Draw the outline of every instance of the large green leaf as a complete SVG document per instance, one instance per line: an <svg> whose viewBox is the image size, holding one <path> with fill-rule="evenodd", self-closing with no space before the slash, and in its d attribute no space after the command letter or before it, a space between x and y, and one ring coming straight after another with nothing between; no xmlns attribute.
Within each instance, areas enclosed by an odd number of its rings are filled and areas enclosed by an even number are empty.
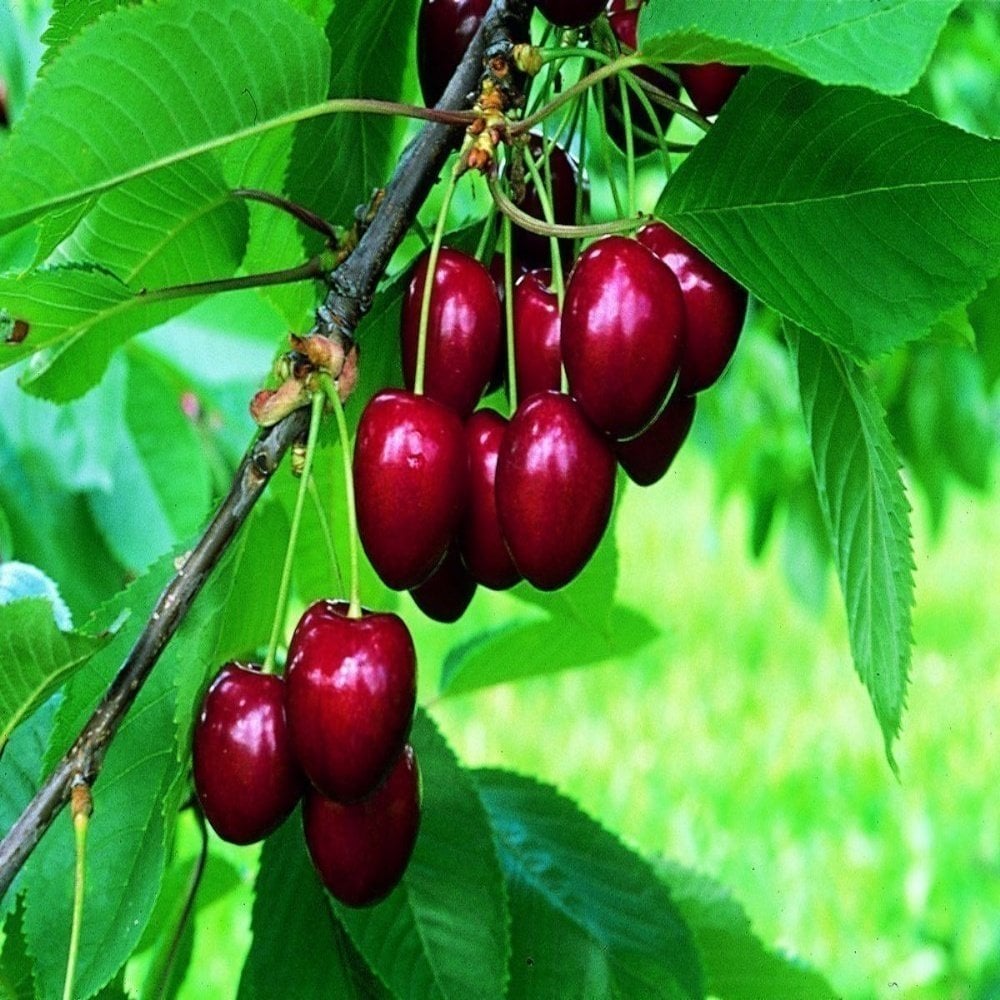
<svg viewBox="0 0 1000 1000"><path fill-rule="evenodd" d="M382 903L368 910L350 910L336 903L335 911L368 964L401 1000L433 1000L441 998L488 1000L504 997L510 948L507 905L496 851L483 806L470 780L434 726L423 713L418 713L411 740L417 753L423 788L422 823L417 845L403 881Z"/></svg>
<svg viewBox="0 0 1000 1000"><path fill-rule="evenodd" d="M99 20L69 43L36 86L17 131L0 156L0 233L7 232L46 212L78 202L132 179L290 122L303 109L323 101L327 87L330 52L320 29L307 17L280 0L261 0L249 8L236 0L219 0L209 6L194 0L169 0L155 5L123 8Z"/></svg>
<svg viewBox="0 0 1000 1000"><path fill-rule="evenodd" d="M48 66L55 58L64 46L90 24L106 12L127 4L141 2L141 0L54 0L52 13L42 38L46 48L43 65Z"/></svg>
<svg viewBox="0 0 1000 1000"><path fill-rule="evenodd" d="M361 992L349 964L350 957L343 932L334 919L320 881L307 856L299 814L297 813L265 842L256 883L252 922L253 941L245 962L240 980L238 1000L268 1000L280 996L293 997L297 1000L325 1000L334 996L340 1000L360 1000L367 995Z"/></svg>
<svg viewBox="0 0 1000 1000"><path fill-rule="evenodd" d="M0 753L17 726L77 670L85 664L104 644L105 639L59 631L53 615L53 607L46 598L37 597L17 600L0 606L0 671L2 675L0 686Z"/></svg>
<svg viewBox="0 0 1000 1000"><path fill-rule="evenodd" d="M904 707L912 640L913 567L909 506L899 472L899 459L885 423L884 414L868 376L842 354L806 332L788 326L787 333L797 364L801 403L811 441L818 494L828 527L847 611L850 643L855 666L868 690L884 737L887 755L893 767L892 742L898 732Z"/></svg>
<svg viewBox="0 0 1000 1000"><path fill-rule="evenodd" d="M23 927L23 900L18 896L17 905L11 912L3 926L4 935L3 946L0 952L0 999L5 1000L35 1000L30 959L27 953Z"/></svg>
<svg viewBox="0 0 1000 1000"><path fill-rule="evenodd" d="M868 359L924 334L944 312L971 299L1000 266L1000 143L966 134L902 102L855 88L831 88L767 69L757 69L741 85L710 132L677 171L661 198L656 212L770 306L858 359Z"/></svg>
<svg viewBox="0 0 1000 1000"><path fill-rule="evenodd" d="M475 773L479 793L490 817L508 884L512 921L512 941L510 998L543 1000L562 995L571 983L576 996L647 1000L703 997L702 972L693 936L665 886L647 862L629 850L552 787L500 770L482 770Z"/></svg>
<svg viewBox="0 0 1000 1000"><path fill-rule="evenodd" d="M720 1000L820 1000L838 1000L839 996L820 974L801 963L765 946L754 933L746 913L725 888L708 878L672 863L662 863L657 867L670 889L671 896L692 930L704 971L707 992Z"/></svg>
<svg viewBox="0 0 1000 1000"><path fill-rule="evenodd" d="M745 0L715 0L709 5L700 0L651 0L640 17L640 51L667 61L699 63L721 61L737 65L763 65L801 74L827 84L857 84L890 94L903 94L917 82L928 62L942 27L960 0L785 0L748 6Z"/></svg>

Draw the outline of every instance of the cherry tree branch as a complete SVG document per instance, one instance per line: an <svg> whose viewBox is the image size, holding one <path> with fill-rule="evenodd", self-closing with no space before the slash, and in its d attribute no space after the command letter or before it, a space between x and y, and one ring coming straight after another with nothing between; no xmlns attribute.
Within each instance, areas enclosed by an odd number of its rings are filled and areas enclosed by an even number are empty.
<svg viewBox="0 0 1000 1000"><path fill-rule="evenodd" d="M39 841L70 798L72 787L81 783L92 785L101 770L107 749L166 645L178 629L196 597L244 523L291 444L306 431L309 411L299 409L259 436L243 458L229 492L216 511L212 521L159 598L142 633L76 740L41 786L0 843L0 898L4 895ZM329 278L330 292L317 314L317 324L351 337L368 309L391 257L439 175L449 153L462 134L459 127L431 122L422 129L405 152L358 246ZM486 52L490 58L507 58L514 42L526 38L531 5L527 0L495 0L437 106L441 111L465 108L479 86Z"/></svg>

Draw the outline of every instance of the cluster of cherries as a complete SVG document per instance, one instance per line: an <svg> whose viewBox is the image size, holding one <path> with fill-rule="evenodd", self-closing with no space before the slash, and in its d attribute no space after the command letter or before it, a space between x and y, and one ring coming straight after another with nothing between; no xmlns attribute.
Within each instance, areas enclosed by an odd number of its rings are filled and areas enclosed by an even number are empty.
<svg viewBox="0 0 1000 1000"><path fill-rule="evenodd" d="M260 841L281 824L303 798L303 826L307 849L323 882L334 896L349 906L367 906L385 897L402 878L416 841L420 818L420 777L414 752L407 742L415 706L417 661L409 631L397 615L362 612L352 614L348 603L323 601L309 607L298 622L289 647L284 677L237 663L227 663L211 683L193 731L193 772L196 791L206 818L221 838L240 845Z"/></svg>

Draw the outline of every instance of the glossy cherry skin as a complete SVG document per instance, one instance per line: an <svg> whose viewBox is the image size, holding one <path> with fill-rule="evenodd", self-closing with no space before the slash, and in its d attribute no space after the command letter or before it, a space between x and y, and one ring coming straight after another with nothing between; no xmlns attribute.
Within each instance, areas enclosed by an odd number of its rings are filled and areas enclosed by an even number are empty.
<svg viewBox="0 0 1000 1000"><path fill-rule="evenodd" d="M359 536L372 566L387 585L398 590L412 589L424 582L439 565L457 529L466 502L468 463L462 422L451 409L427 397L392 389L377 393L367 405L358 427L353 466Z"/></svg>
<svg viewBox="0 0 1000 1000"><path fill-rule="evenodd" d="M359 618L349 618L347 603L323 601L310 605L298 623L289 646L286 674L286 709L292 745L303 771L320 793L339 801L356 801L370 794L382 781L399 756L412 724L416 693L416 657L410 633L397 615L366 612Z"/></svg>
<svg viewBox="0 0 1000 1000"><path fill-rule="evenodd" d="M260 841L281 824L294 808L305 788L305 780L293 754L285 711L285 683L280 676L260 672L260 668L231 662L223 667L208 689L193 732L193 772L196 791L207 820L222 839L239 845Z"/></svg>
<svg viewBox="0 0 1000 1000"><path fill-rule="evenodd" d="M562 393L546 392L532 396L520 404L508 428L498 458L496 476L496 500L501 529L513 561L524 578L541 590L556 590L571 581L587 563L602 538L612 511L615 479L615 458L605 437L593 427L575 401Z"/></svg>
<svg viewBox="0 0 1000 1000"><path fill-rule="evenodd" d="M442 623L452 623L460 619L469 606L475 594L477 584L463 562L457 545L453 543L441 564L424 583L410 591L411 596L425 616Z"/></svg>
<svg viewBox="0 0 1000 1000"><path fill-rule="evenodd" d="M550 288L551 272L547 270L537 270L522 276L515 285L513 302L514 320L515 367L518 398L524 399L538 392L560 389L561 375L560 330L560 314L556 292Z"/></svg>
<svg viewBox="0 0 1000 1000"><path fill-rule="evenodd" d="M688 436L695 414L695 397L682 395L675 392L662 411L647 428L634 438L615 443L615 452L619 463L632 481L641 486L649 486L663 478Z"/></svg>
<svg viewBox="0 0 1000 1000"><path fill-rule="evenodd" d="M473 257L451 248L441 248L431 294L424 387L426 395L447 405L463 418L473 411L495 369L502 341L502 308L493 277L488 270ZM417 363L419 320L429 257L425 252L415 267L402 307L401 340L403 368L407 388L413 389Z"/></svg>
<svg viewBox="0 0 1000 1000"><path fill-rule="evenodd" d="M306 795L303 812L304 835L310 856L324 884L334 897L350 907L364 907L378 902L391 892L403 877L415 845L420 825L420 776L414 751L407 745L384 783L366 799L352 804L337 803L312 790Z"/></svg>
<svg viewBox="0 0 1000 1000"><path fill-rule="evenodd" d="M684 303L677 280L658 258L635 240L613 235L597 241L579 256L567 286L561 325L561 350L571 393L597 428L618 439L638 433L658 413L673 383L680 362L684 331Z"/></svg>
<svg viewBox="0 0 1000 1000"><path fill-rule="evenodd" d="M703 116L712 116L719 112L748 68L744 66L730 66L722 63L715 62L699 65L685 64L677 67L683 85L695 107Z"/></svg>
<svg viewBox="0 0 1000 1000"><path fill-rule="evenodd" d="M536 5L538 9L548 21L556 26L570 28L580 27L591 22L600 14L604 7L604 0L536 0Z"/></svg>
<svg viewBox="0 0 1000 1000"><path fill-rule="evenodd" d="M685 310L685 338L680 364L678 391L691 395L714 384L724 371L733 354L745 320L748 296L743 288L679 235L662 223L656 222L643 227L636 238L661 260L674 273L681 287Z"/></svg>
<svg viewBox="0 0 1000 1000"><path fill-rule="evenodd" d="M471 40L490 6L490 0L422 0L417 22L417 58L418 76L426 105L430 107L438 103Z"/></svg>
<svg viewBox="0 0 1000 1000"><path fill-rule="evenodd" d="M495 484L498 455L508 428L508 421L493 410L484 409L475 412L467 421L465 429L470 462L470 485L468 503L460 531L460 540L463 559L471 577L488 588L499 590L507 589L517 583L521 577L512 560L501 532L497 510Z"/></svg>

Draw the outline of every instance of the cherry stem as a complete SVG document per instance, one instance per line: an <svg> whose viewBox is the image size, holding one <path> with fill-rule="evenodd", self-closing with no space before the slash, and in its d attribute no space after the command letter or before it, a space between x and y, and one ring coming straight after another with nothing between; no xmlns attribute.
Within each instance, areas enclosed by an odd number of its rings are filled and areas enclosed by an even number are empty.
<svg viewBox="0 0 1000 1000"><path fill-rule="evenodd" d="M314 478L309 481L308 487L310 499L312 500L329 560L332 573L336 579L339 593L344 591L343 579L326 512L323 506Z"/></svg>
<svg viewBox="0 0 1000 1000"><path fill-rule="evenodd" d="M585 95L580 102L580 118L578 123L579 133L579 152L580 174L579 182L576 186L574 217L575 222L579 224L583 216L584 188L583 172L587 161L587 152L589 117L589 101ZM573 243L573 260L578 256L580 249L580 240L576 239Z"/></svg>
<svg viewBox="0 0 1000 1000"><path fill-rule="evenodd" d="M649 221L649 217L641 214L632 219L623 218L607 222L578 226L573 225L551 224L541 221L523 211L502 191L496 178L491 176L488 180L489 188L498 208L503 214L521 227L538 235L562 237L571 239L596 237L633 231Z"/></svg>
<svg viewBox="0 0 1000 1000"><path fill-rule="evenodd" d="M488 213L483 222L483 228L476 249L475 258L489 268L488 261L495 249L497 241L497 236L495 223L497 208L491 201Z"/></svg>
<svg viewBox="0 0 1000 1000"><path fill-rule="evenodd" d="M422 395L424 391L427 343L427 336L434 280L449 209L459 176L454 170L448 178L429 252L422 296L418 332L418 345L414 389L415 395Z"/></svg>
<svg viewBox="0 0 1000 1000"><path fill-rule="evenodd" d="M297 539L310 477L323 409L323 394L317 393L312 397L310 418L305 457L296 498L279 588L272 628L266 655L262 669L263 673L273 673L275 665L278 642L283 629L292 574Z"/></svg>
<svg viewBox="0 0 1000 1000"><path fill-rule="evenodd" d="M629 90L623 75L618 77L618 85L620 96L626 148L626 191L628 214L633 215L636 210L636 178L635 145L632 130L632 123L631 108L629 100Z"/></svg>
<svg viewBox="0 0 1000 1000"><path fill-rule="evenodd" d="M602 138L600 145L603 165L618 216L624 216L625 212L618 186L618 181L615 170L611 162L610 141L606 131L602 130L601 134ZM596 88L593 93L599 120L603 122L606 118L605 99L604 88Z"/></svg>
<svg viewBox="0 0 1000 1000"><path fill-rule="evenodd" d="M258 189L237 188L232 191L233 197L260 202L280 209L293 217L308 227L325 236L332 245L336 245L339 241L336 231L329 222L303 206L281 196Z"/></svg>
<svg viewBox="0 0 1000 1000"><path fill-rule="evenodd" d="M362 617L360 598L359 539L355 496L352 471L350 439L343 406L337 387L328 376L324 376L321 381L323 388L333 407L340 440L345 481L345 494L348 525L350 561L350 584L349 607L347 617L356 619Z"/></svg>
<svg viewBox="0 0 1000 1000"><path fill-rule="evenodd" d="M166 287L148 290L142 289L136 293L136 297L151 302L211 294L222 292L269 286L323 278L333 269L334 262L325 255L319 255L295 267L276 271Z"/></svg>
<svg viewBox="0 0 1000 1000"><path fill-rule="evenodd" d="M74 828L75 852L74 892L66 974L64 983L63 1000L73 1000L75 979L82 922L86 872L86 843L90 817L92 810L92 800L90 787L81 780L73 785L71 796L71 814Z"/></svg>
<svg viewBox="0 0 1000 1000"><path fill-rule="evenodd" d="M514 333L513 278L513 253L512 224L509 216L504 215L502 222L504 253L504 284L505 292L504 299L507 347L508 385L508 395L511 417L516 412L518 401L516 378L515 338Z"/></svg>
<svg viewBox="0 0 1000 1000"><path fill-rule="evenodd" d="M535 186L545 220L551 226L555 225L554 213L551 199L537 166L529 150L526 150L525 162L530 175ZM560 249L557 237L550 234L549 237L553 282L557 295L559 309L561 314L565 292L565 288Z"/></svg>

